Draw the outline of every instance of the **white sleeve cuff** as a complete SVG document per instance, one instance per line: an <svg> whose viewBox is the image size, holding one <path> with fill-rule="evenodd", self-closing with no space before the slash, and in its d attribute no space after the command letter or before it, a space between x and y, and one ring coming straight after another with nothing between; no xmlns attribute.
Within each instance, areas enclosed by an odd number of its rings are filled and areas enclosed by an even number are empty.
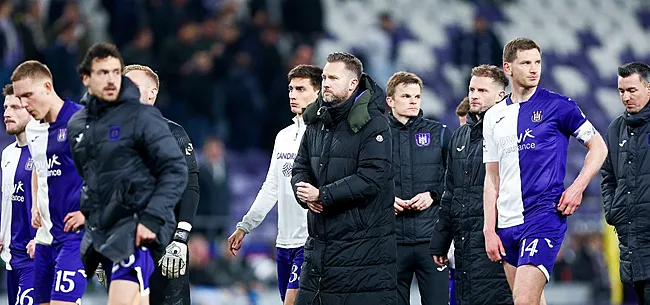
<svg viewBox="0 0 650 305"><path fill-rule="evenodd" d="M192 228L192 225L187 222L186 222L183 221L178 223L177 228L180 229L190 232Z"/></svg>

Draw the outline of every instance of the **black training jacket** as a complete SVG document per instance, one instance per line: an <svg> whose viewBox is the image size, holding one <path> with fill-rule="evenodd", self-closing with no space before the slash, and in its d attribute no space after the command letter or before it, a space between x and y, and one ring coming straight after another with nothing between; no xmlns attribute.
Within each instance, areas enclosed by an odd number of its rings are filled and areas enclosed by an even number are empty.
<svg viewBox="0 0 650 305"><path fill-rule="evenodd" d="M156 257L161 255L175 230L174 208L179 201L187 183L188 169L184 158L165 120L156 108L139 103L139 90L130 79L122 76L122 84L117 101L106 102L86 93L81 102L86 106L69 119L68 128L72 155L77 169L85 183L81 198L81 211L86 217L86 230L81 250L87 270L93 270L97 260L96 251L114 262L122 261L134 252L136 225L140 222L156 234L155 243L147 245Z"/></svg>
<svg viewBox="0 0 650 305"><path fill-rule="evenodd" d="M409 200L419 193L430 192L433 202L429 208L422 211L405 210L397 215L396 230L398 244L429 243L438 213L438 206L443 190L443 181L445 170L447 148L451 134L446 126L434 120L423 118L422 110L418 115L410 119L404 124L399 121L390 112L389 119L393 143L392 168L395 185L395 196L404 200Z"/></svg>
<svg viewBox="0 0 650 305"><path fill-rule="evenodd" d="M483 120L479 121L475 116L468 116L468 123L460 127L453 134L450 141L445 182L445 188L440 205L439 219L436 224L431 240L429 254L434 255L446 256L453 239L455 247L454 254L457 305L486 305L513 304L512 295L502 265L491 261L487 256L483 232L484 219L483 196L485 169L483 162Z"/></svg>
<svg viewBox="0 0 650 305"><path fill-rule="evenodd" d="M615 227L619 239L620 259L620 277L623 282L628 283L650 280L650 224L650 102L639 113L631 115L624 114L616 118L609 126L606 138L608 154L601 171L603 178L601 185L604 204L605 221Z"/></svg>

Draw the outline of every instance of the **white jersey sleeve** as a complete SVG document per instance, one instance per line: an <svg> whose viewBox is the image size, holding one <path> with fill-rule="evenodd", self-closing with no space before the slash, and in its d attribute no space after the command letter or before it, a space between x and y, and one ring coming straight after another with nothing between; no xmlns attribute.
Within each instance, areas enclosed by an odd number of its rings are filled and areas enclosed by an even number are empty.
<svg viewBox="0 0 650 305"><path fill-rule="evenodd" d="M276 137L270 164L265 180L252 205L249 210L244 216L241 222L238 223L236 227L248 233L257 227L264 219L274 206L278 200L278 164L276 156L278 149L278 137Z"/></svg>
<svg viewBox="0 0 650 305"><path fill-rule="evenodd" d="M483 140L483 163L494 162L498 162L499 160L497 142L494 136L494 125L492 112L488 110L485 115L484 119Z"/></svg>

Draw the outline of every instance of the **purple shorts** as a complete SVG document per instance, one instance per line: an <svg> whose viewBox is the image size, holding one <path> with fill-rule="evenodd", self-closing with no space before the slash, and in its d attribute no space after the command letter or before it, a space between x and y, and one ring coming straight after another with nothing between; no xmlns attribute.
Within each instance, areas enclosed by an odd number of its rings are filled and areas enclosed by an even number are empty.
<svg viewBox="0 0 650 305"><path fill-rule="evenodd" d="M289 249L277 248L276 253L278 281L278 285L282 301L284 301L287 289L299 289L299 280L301 272L301 268L304 261L304 247L303 247Z"/></svg>
<svg viewBox="0 0 650 305"><path fill-rule="evenodd" d="M150 291L149 286L149 280L154 271L155 267L154 261L148 249L144 247L141 247L122 262L114 263L107 259L102 262L106 277L108 283L115 280L125 280L134 282L139 284L141 296L149 295Z"/></svg>
<svg viewBox="0 0 650 305"><path fill-rule="evenodd" d="M34 304L34 270L33 265L20 268L15 268L12 270L7 270L7 291L9 304Z"/></svg>
<svg viewBox="0 0 650 305"><path fill-rule="evenodd" d="M523 224L511 227L498 229L497 233L500 238L505 249L506 256L502 257L504 261L516 267L529 264L538 267L545 276L548 282L552 273L555 262L567 229L566 218L557 214L546 214L538 216L533 219L529 219Z"/></svg>
<svg viewBox="0 0 650 305"><path fill-rule="evenodd" d="M80 256L80 247L81 239L71 239L58 244L49 246L36 244L34 258L34 290L35 304L48 303L53 300L68 302L80 302L86 288L87 282L87 277Z"/></svg>

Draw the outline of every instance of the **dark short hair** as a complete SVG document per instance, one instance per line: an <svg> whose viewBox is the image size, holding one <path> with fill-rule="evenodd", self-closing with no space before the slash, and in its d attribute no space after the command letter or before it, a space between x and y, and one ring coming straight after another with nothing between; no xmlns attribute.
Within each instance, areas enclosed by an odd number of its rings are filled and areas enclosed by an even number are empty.
<svg viewBox="0 0 650 305"><path fill-rule="evenodd" d="M309 79L310 83L316 91L321 90L322 76L323 71L322 68L312 65L306 65L302 64L295 67L289 72L287 76L289 82L295 78L300 78Z"/></svg>
<svg viewBox="0 0 650 305"><path fill-rule="evenodd" d="M38 61L34 60L29 60L20 64L13 72L11 78L11 82L17 82L24 79L29 78L33 80L40 78L44 78L52 81L52 75L48 67L44 64Z"/></svg>
<svg viewBox="0 0 650 305"><path fill-rule="evenodd" d="M358 80L363 72L363 66L361 62L358 58L351 54L346 52L336 52L328 55L327 60L328 63L340 62L344 63L346 68L353 73Z"/></svg>
<svg viewBox="0 0 650 305"><path fill-rule="evenodd" d="M104 59L110 57L114 57L120 60L123 69L124 66L123 61L120 53L118 49L114 44L106 43L98 43L90 47L78 67L78 72L80 76L88 76L91 74L92 62L96 59Z"/></svg>
<svg viewBox="0 0 650 305"><path fill-rule="evenodd" d="M518 52L521 51L536 49L541 53L541 49L537 43L529 38L520 37L511 40L506 44L503 50L503 62L513 62L517 57Z"/></svg>
<svg viewBox="0 0 650 305"><path fill-rule="evenodd" d="M12 85L11 83L6 85L5 85L3 89L3 94L5 97L10 95L14 95L13 83Z"/></svg>
<svg viewBox="0 0 650 305"><path fill-rule="evenodd" d="M459 117L465 116L469 113L470 107L469 99L468 97L464 97L464 98L459 104L456 109L456 112L457 116L461 116Z"/></svg>
<svg viewBox="0 0 650 305"><path fill-rule="evenodd" d="M626 78L632 75L637 74L642 82L647 86L650 82L650 67L648 64L641 62L631 62L623 65L618 68L618 76Z"/></svg>
<svg viewBox="0 0 650 305"><path fill-rule="evenodd" d="M386 94L389 98L394 96L396 87L401 84L417 84L422 90L423 84L421 79L416 74L409 72L399 71L401 72L397 72L391 76L387 83L386 90Z"/></svg>
<svg viewBox="0 0 650 305"><path fill-rule="evenodd" d="M509 81L504 71L500 68L496 66L492 65L487 65L483 65L477 66L472 69L471 74L472 76L483 77L487 77L491 78L494 82L498 84L504 88L508 86Z"/></svg>

